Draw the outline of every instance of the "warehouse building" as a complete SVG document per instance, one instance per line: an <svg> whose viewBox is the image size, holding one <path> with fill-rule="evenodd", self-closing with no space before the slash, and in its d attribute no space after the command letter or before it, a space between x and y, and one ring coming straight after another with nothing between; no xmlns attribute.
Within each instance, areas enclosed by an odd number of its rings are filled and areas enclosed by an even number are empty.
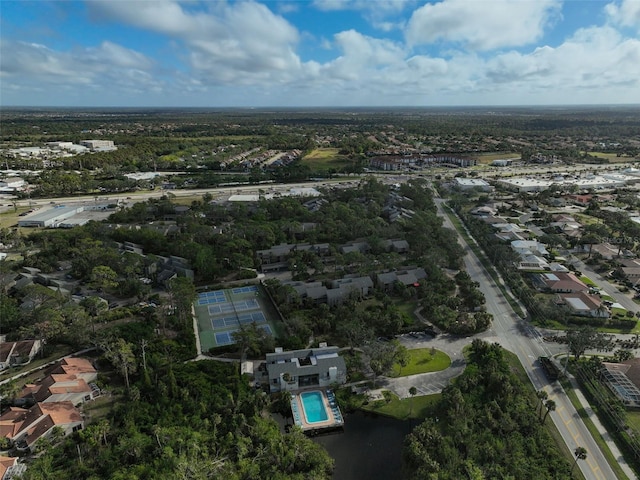
<svg viewBox="0 0 640 480"><path fill-rule="evenodd" d="M56 227L65 220L70 218L84 210L83 206L59 206L30 215L18 221L18 227Z"/></svg>

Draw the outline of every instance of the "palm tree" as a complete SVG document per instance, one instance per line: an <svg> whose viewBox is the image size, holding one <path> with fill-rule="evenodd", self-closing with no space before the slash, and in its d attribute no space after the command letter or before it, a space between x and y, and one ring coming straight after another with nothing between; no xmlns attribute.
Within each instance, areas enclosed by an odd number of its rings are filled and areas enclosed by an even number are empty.
<svg viewBox="0 0 640 480"><path fill-rule="evenodd" d="M544 390L540 390L536 392L536 394L537 398L541 401L540 402L537 409L538 410L538 414L540 417L544 403L548 398L548 393Z"/></svg>
<svg viewBox="0 0 640 480"><path fill-rule="evenodd" d="M411 386L409 390L409 394L411 395L410 412L409 417L413 416L412 415L413 405L413 399L416 394L417 394L417 390L415 386Z"/></svg>
<svg viewBox="0 0 640 480"><path fill-rule="evenodd" d="M572 466L571 473L572 474L578 460L585 460L587 457L587 450L583 447L580 446L575 449L574 454L576 458Z"/></svg>
<svg viewBox="0 0 640 480"><path fill-rule="evenodd" d="M547 400L544 404L547 410L541 422L543 425L545 421L550 412L551 412L556 410L556 402L553 400Z"/></svg>

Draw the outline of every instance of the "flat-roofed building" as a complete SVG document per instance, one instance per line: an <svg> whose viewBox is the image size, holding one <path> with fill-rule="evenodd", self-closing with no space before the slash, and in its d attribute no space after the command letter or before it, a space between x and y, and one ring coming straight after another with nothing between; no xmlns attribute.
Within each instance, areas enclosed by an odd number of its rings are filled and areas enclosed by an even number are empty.
<svg viewBox="0 0 640 480"><path fill-rule="evenodd" d="M29 215L18 221L18 227L39 227L43 228L48 227L54 227L84 210L84 206L59 206Z"/></svg>
<svg viewBox="0 0 640 480"><path fill-rule="evenodd" d="M454 185L462 190L469 190L476 189L487 192L493 190L493 187L489 183L482 179L469 178L455 177L454 180Z"/></svg>
<svg viewBox="0 0 640 480"><path fill-rule="evenodd" d="M266 366L271 392L286 391L293 391L308 387L328 387L334 384L346 384L346 365L344 360L338 353L339 349L335 346L326 346L317 348L291 351L284 351L280 349L266 355Z"/></svg>

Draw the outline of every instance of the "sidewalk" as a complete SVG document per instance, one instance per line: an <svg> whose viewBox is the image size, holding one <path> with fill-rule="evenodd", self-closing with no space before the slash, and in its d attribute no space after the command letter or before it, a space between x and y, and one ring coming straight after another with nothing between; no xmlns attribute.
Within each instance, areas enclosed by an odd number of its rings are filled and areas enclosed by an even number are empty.
<svg viewBox="0 0 640 480"><path fill-rule="evenodd" d="M567 373L567 375L580 403L588 417L595 426L605 443L626 475L633 480L637 480L638 478L625 459L615 443L590 406L579 387L577 381L573 375Z"/></svg>

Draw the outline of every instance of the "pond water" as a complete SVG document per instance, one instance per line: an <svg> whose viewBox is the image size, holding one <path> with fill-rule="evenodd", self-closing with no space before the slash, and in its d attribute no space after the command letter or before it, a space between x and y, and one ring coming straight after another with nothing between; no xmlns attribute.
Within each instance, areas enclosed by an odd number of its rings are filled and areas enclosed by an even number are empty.
<svg viewBox="0 0 640 480"><path fill-rule="evenodd" d="M355 412L345 416L345 422L344 433L339 433L317 436L312 439L324 447L335 461L334 480L390 480L401 479L402 459L402 449L405 436L417 425L416 421L401 421L380 416L375 416L359 412Z"/></svg>

